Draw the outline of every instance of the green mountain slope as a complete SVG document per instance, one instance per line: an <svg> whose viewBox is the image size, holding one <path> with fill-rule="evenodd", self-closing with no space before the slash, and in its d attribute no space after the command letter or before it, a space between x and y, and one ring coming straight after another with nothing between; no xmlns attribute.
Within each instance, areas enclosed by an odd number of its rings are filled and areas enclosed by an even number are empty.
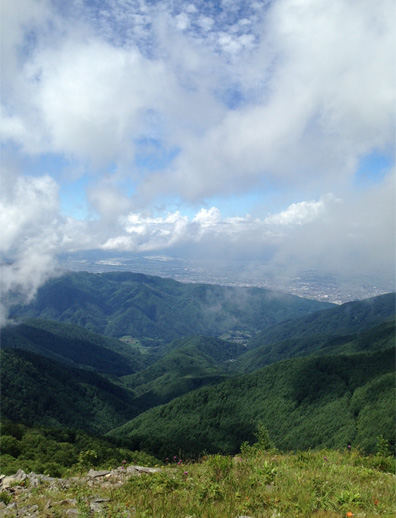
<svg viewBox="0 0 396 518"><path fill-rule="evenodd" d="M205 385L212 385L225 380L229 375L231 361L244 352L245 348L243 345L209 337L197 336L175 341L165 347L161 353L165 355L148 368L137 373L122 378L123 383L134 390L138 397L136 404L144 410L170 401L174 398Z"/></svg>
<svg viewBox="0 0 396 518"><path fill-rule="evenodd" d="M136 413L133 404L133 393L127 389L114 384L98 374L81 369L72 368L30 352L16 349L3 349L0 356L2 369L1 384L2 403L1 408L2 419L6 418L16 422L20 422L32 425L39 425L80 429L93 433L103 433L123 423Z"/></svg>
<svg viewBox="0 0 396 518"><path fill-rule="evenodd" d="M11 307L10 317L20 317L41 318L71 323L97 333L115 337L130 336L141 339L151 339L158 343L165 343L184 336L199 335L220 336L225 333L239 332L251 336L259 330L277 322L306 315L314 311L331 307L332 305L259 288L226 287L202 284L185 284L173 280L127 272L116 272L97 274L79 272L65 275L51 280L39 289L35 301L28 305Z"/></svg>
<svg viewBox="0 0 396 518"><path fill-rule="evenodd" d="M261 332L252 340L248 344L249 349L291 338L295 339L310 336L326 336L345 335L361 331L368 329L386 320L395 316L396 309L395 302L396 293L387 293L386 295L382 295L368 299L351 302L322 311L318 311L309 315L273 326Z"/></svg>
<svg viewBox="0 0 396 518"><path fill-rule="evenodd" d="M193 347L201 354L206 356L223 368L225 367L225 363L231 362L246 352L246 346L239 343L206 336L199 335L175 340L161 349L162 357L172 351L188 347Z"/></svg>
<svg viewBox="0 0 396 518"><path fill-rule="evenodd" d="M363 352L364 351L373 351L395 347L396 336L395 319L393 319L377 325L370 329L350 335L332 336L320 335L308 336L301 338L292 338L267 345L263 345L247 352L236 360L232 365L234 371L239 372L252 372L270 364L289 358L312 355L321 356L335 354Z"/></svg>
<svg viewBox="0 0 396 518"><path fill-rule="evenodd" d="M3 348L17 348L31 351L72 366L89 368L101 373L119 376L134 373L146 366L146 358L137 350L119 340L92 333L73 325L38 319L30 319L19 325L10 325L2 330L1 340Z"/></svg>
<svg viewBox="0 0 396 518"><path fill-rule="evenodd" d="M112 431L110 435L127 437L132 441L133 447L148 450L160 456L182 451L184 455L197 455L203 451L236 453L243 441L251 439L258 420L262 421L268 429L277 446L284 449L324 447L344 448L347 443L358 444L367 451L372 451L375 447L377 435L383 434L394 446L395 350L391 349L377 352L315 358L311 357L282 361L249 375L240 376L213 387L206 387L176 399L166 405L149 410L118 429Z"/></svg>

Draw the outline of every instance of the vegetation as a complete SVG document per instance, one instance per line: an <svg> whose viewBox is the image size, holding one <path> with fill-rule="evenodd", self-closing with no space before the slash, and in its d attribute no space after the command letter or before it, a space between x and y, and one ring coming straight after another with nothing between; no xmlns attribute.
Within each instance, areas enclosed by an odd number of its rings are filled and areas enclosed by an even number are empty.
<svg viewBox="0 0 396 518"><path fill-rule="evenodd" d="M290 339L310 338L314 337L327 339L332 336L348 335L368 329L387 320L395 317L395 292L359 301L351 302L322 311L318 311L306 316L281 323L259 333L248 343L251 349L264 345L268 345Z"/></svg>
<svg viewBox="0 0 396 518"><path fill-rule="evenodd" d="M244 446L238 456L205 455L195 462L190 462L175 455L163 461L165 465L157 473L143 473L139 476L135 475L120 477L90 484L84 479L75 478L73 484L63 484L55 488L52 483L43 481L39 488L13 493L3 492L5 498L9 497L21 507L26 504L37 505L40 515L47 518L64 515L66 505L73 505L80 517L91 515L90 502L101 502L100 516L119 518L132 514L138 518L163 517L175 518L182 516L209 518L247 516L258 518L317 518L358 517L362 518L393 517L396 511L396 495L392 460L387 452L365 457L356 449L309 451L283 454L274 450L262 449L260 441L269 439L262 428L257 442L249 447ZM77 466L67 473L84 473L84 465ZM81 459L87 458L86 470L96 458L89 454ZM119 465L128 466L129 462L119 461Z"/></svg>
<svg viewBox="0 0 396 518"><path fill-rule="evenodd" d="M119 340L92 333L73 325L48 320L36 319L30 319L19 325L8 325L2 332L1 340L3 348L15 348L28 350L71 366L82 367L106 374L120 376L139 371L147 365L149 359L140 353L138 349L130 346Z"/></svg>
<svg viewBox="0 0 396 518"><path fill-rule="evenodd" d="M151 407L166 403L177 397L206 385L212 385L222 382L230 376L230 367L233 360L245 352L246 348L239 344L208 337L198 336L175 341L161 349L162 357L148 368L130 376L125 376L121 379L125 385L132 389L139 397L136 402L139 408L146 410Z"/></svg>
<svg viewBox="0 0 396 518"><path fill-rule="evenodd" d="M179 339L148 353L130 336L122 341L93 334L74 326L53 321L31 320L21 325L8 327L3 334L2 371L2 417L32 425L70 427L93 433L110 433L114 436L129 436L133 449L141 449L162 456L175 449L196 458L205 449L210 453L236 453L242 442L252 439L256 422L262 419L280 448L343 447L349 441L369 452L375 449L375 438L379 433L394 447L393 409L394 391L394 321L388 316L394 297L383 296L365 303L353 303L309 316L313 323L309 332L315 331L324 314L329 314L336 329L345 329L345 321L359 321L383 319L382 323L368 329L348 335L304 335L307 318L284 322L286 335L292 328L298 336L248 351L244 345L211 337L195 336ZM240 374L271 362L273 365L249 375ZM267 330L268 336L280 332L281 326L277 325ZM283 358L308 355L288 361ZM20 351L19 346L36 351ZM336 315L343 325L337 327Z"/></svg>
<svg viewBox="0 0 396 518"><path fill-rule="evenodd" d="M0 380L1 384L2 404L1 409L2 417L28 424L40 424L46 426L71 427L94 433L104 433L127 420L136 414L133 404L133 393L126 388L112 382L96 373L81 369L72 368L30 352L16 349L3 349L0 354L2 374Z"/></svg>
<svg viewBox="0 0 396 518"><path fill-rule="evenodd" d="M151 466L160 462L155 458L143 452L132 451L128 447L108 438L93 436L79 430L65 428L31 427L5 419L0 424L1 466L1 473L10 475L21 469L27 473L32 472L45 474L54 477L67 476L85 469L94 468L113 469L120 465L123 461Z"/></svg>
<svg viewBox="0 0 396 518"><path fill-rule="evenodd" d="M65 275L49 281L39 289L36 300L26 306L13 306L10 317L21 317L40 318L71 323L93 332L119 338L126 335L140 339L144 345L151 345L167 343L178 338L194 335L203 335L218 336L231 331L239 331L251 334L272 324L291 318L296 318L333 305L257 288L228 287L203 284L187 284L168 279L127 272L116 272L97 274L79 272Z"/></svg>
<svg viewBox="0 0 396 518"><path fill-rule="evenodd" d="M372 328L352 334L344 335L319 335L305 336L302 338L290 338L282 341L256 347L248 351L237 359L232 366L234 371L239 372L252 372L270 364L289 358L312 355L321 356L337 354L354 353L366 351L371 352L378 350L390 348L395 346L395 338L396 334L395 323L395 319L393 318L372 327Z"/></svg>
<svg viewBox="0 0 396 518"><path fill-rule="evenodd" d="M14 315L24 319L22 324L7 327L2 333L1 370L1 473L10 474L20 469L55 476L78 476L60 488L44 480L27 491L1 491L1 504L38 505L39 515L51 518L63 515L56 502L74 501L80 517L91 515L89 502L100 495L104 516L230 517L237 516L272 517L369 517L394 515L395 430L394 425L395 367L395 294L309 313L326 305L256 289L237 289L205 285L184 285L171 280L127 273L94 275L79 272L47 282L32 305L14 308ZM83 475L89 469L116 469L114 473L125 478L91 486ZM120 464L161 465L160 472L127 477ZM231 336L235 341L220 340L219 336ZM105 332L107 337L86 330Z"/></svg>
<svg viewBox="0 0 396 518"><path fill-rule="evenodd" d="M134 448L149 451L157 456L167 456L173 451L181 451L184 456L196 456L205 450L210 453L220 452L235 454L242 442L253 437L255 421L261 420L269 430L277 446L283 449L305 449L323 447L341 448L349 444L358 445L367 452L375 451L375 437L380 434L395 448L394 408L395 379L394 375L395 353L394 348L385 351L325 357L309 357L283 361L269 366L252 374L236 377L213 387L205 387L176 399L166 405L151 409L119 428L112 431L110 435L128 437Z"/></svg>

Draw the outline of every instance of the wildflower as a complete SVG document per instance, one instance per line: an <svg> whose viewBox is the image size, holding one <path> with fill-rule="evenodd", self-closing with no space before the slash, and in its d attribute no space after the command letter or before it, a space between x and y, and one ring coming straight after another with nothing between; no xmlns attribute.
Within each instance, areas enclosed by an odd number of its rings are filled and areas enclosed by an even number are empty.
<svg viewBox="0 0 396 518"><path fill-rule="evenodd" d="M177 464L180 465L182 462L180 459Z"/></svg>
<svg viewBox="0 0 396 518"><path fill-rule="evenodd" d="M124 460L123 459L122 464L126 464L126 460Z"/></svg>
<svg viewBox="0 0 396 518"><path fill-rule="evenodd" d="M325 456L323 457L324 461L326 461L327 463L328 459L326 456Z"/></svg>
<svg viewBox="0 0 396 518"><path fill-rule="evenodd" d="M188 471L186 471L185 470L184 475L188 475Z"/></svg>
<svg viewBox="0 0 396 518"><path fill-rule="evenodd" d="M176 460L177 458L177 456L174 456L173 459Z"/></svg>
<svg viewBox="0 0 396 518"><path fill-rule="evenodd" d="M352 517L353 516L355 515L350 511L348 511L346 515L348 518Z"/></svg>
<svg viewBox="0 0 396 518"><path fill-rule="evenodd" d="M169 460L168 456L165 460L168 461L169 461Z"/></svg>
<svg viewBox="0 0 396 518"><path fill-rule="evenodd" d="M351 449L351 445L349 444L348 443L347 447L350 452Z"/></svg>

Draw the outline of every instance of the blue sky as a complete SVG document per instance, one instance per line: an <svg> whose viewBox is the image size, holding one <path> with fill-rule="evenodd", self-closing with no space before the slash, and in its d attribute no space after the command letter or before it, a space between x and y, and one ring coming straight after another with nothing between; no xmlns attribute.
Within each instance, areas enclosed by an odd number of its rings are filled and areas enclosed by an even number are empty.
<svg viewBox="0 0 396 518"><path fill-rule="evenodd" d="M59 253L96 249L170 254L185 247L198 254L212 248L225 260L234 254L246 254L246 261L265 261L342 271L350 267L352 256L362 272L394 268L395 47L394 6L392 0L352 2L348 0L199 1L87 0L4 0L1 4L1 120L2 130L1 251L3 258L13 258L13 270L6 270L4 289L23 284L30 275L30 294L52 268Z"/></svg>

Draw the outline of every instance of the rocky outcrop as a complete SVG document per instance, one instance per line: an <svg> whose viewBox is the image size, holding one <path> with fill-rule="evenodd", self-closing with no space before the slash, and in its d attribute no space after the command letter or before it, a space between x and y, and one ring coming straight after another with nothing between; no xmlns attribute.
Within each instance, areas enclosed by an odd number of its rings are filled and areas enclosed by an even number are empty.
<svg viewBox="0 0 396 518"><path fill-rule="evenodd" d="M0 492L3 496L0 502L0 517L24 518L33 517L37 518L43 516L42 512L36 504L29 505L31 490L44 486L56 495L56 490L77 489L84 486L107 489L121 487L131 476L139 476L143 473L150 474L160 472L161 468L151 468L142 466L132 465L125 467L120 467L113 470L106 470L96 471L92 469L83 477L73 477L65 479L50 477L45 475L33 473L27 474L22 470L18 470L15 474L10 476L0 475ZM61 515L67 517L75 517L79 515L77 498L69 498L61 500L47 500L44 510L50 517L52 509L56 508ZM110 499L97 497L82 502L91 512L92 516L97 514L102 516ZM127 518L133 515L128 512Z"/></svg>

